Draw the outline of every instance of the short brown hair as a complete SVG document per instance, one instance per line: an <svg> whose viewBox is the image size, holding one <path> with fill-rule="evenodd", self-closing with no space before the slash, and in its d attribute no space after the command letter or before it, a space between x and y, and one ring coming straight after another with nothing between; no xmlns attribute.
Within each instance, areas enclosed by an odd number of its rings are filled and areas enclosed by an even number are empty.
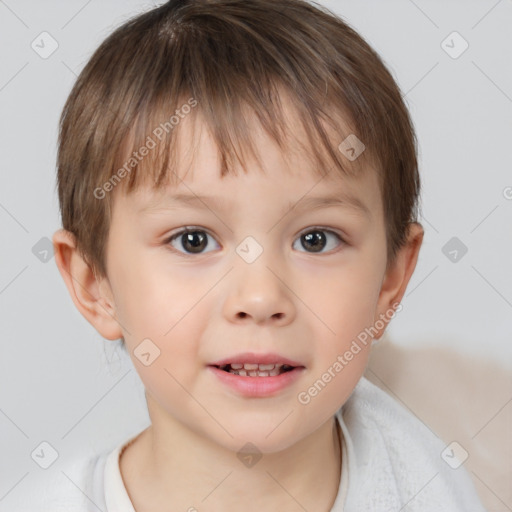
<svg viewBox="0 0 512 512"><path fill-rule="evenodd" d="M247 148L256 157L242 109L250 107L265 130L281 146L285 126L276 91L283 90L290 96L302 122L321 172L333 167L343 173L353 172L375 162L384 205L388 266L405 242L409 223L416 221L420 183L418 171L416 138L410 117L397 84L376 52L346 23L322 6L301 0L171 0L165 4L135 17L118 28L100 45L80 74L63 109L60 122L57 183L63 228L74 234L78 250L98 276L106 276L105 251L111 216L112 194L104 194L120 181L127 194L143 182L151 181L156 188L172 181L176 133L172 119L201 112L221 154L221 176L231 171L235 160L244 165L243 151ZM366 145L366 150L354 161L349 161L337 147L350 132ZM343 134L335 115L340 115L351 129L333 143L324 128L325 122ZM132 152L150 144L157 127L161 127L158 147L139 160Z"/></svg>

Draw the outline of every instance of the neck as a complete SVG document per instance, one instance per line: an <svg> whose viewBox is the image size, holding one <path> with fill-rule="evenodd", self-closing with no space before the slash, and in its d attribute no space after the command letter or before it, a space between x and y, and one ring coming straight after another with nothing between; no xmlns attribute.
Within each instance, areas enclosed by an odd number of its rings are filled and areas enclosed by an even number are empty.
<svg viewBox="0 0 512 512"><path fill-rule="evenodd" d="M337 496L341 471L341 447L339 426L334 416L308 436L295 444L276 453L266 453L256 462L247 458L247 464L242 463L237 454L191 431L179 422L171 423L173 429L169 431L169 424L154 423L139 435L131 445L127 447L120 459L121 473L136 512L169 508L185 510L203 510L209 512L216 512L238 509L242 503L246 511L259 511L263 509L296 512L300 508L322 512L329 512Z"/></svg>

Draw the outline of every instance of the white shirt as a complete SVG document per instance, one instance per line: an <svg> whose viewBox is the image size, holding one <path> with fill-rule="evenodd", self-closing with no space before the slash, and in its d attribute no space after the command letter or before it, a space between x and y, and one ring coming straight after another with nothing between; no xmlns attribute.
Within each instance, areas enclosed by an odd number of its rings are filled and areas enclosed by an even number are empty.
<svg viewBox="0 0 512 512"><path fill-rule="evenodd" d="M348 400L336 413L336 419L342 431L342 466L338 493L330 512L485 512L469 476L463 465L454 470L441 456L446 445L418 419L382 390L363 377L359 382ZM15 508L12 512L65 512L135 512L123 482L119 466L119 457L122 450L138 436L134 436L122 442L111 451L77 464L68 471L67 480L61 477L54 489L44 488L45 496L40 495L26 508ZM70 474L74 485L69 485Z"/></svg>

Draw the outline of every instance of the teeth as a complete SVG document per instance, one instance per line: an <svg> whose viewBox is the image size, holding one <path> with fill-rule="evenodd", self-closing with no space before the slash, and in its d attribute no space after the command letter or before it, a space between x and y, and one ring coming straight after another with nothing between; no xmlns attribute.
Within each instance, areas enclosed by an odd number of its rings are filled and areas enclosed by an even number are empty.
<svg viewBox="0 0 512 512"><path fill-rule="evenodd" d="M248 371L244 370L229 370L229 374L230 373L241 376L259 377L263 377L276 376L280 374L280 370L278 369L274 369L270 371L264 371L252 370Z"/></svg>
<svg viewBox="0 0 512 512"><path fill-rule="evenodd" d="M233 374L242 376L261 377L276 376L280 374L283 367L290 368L288 365L278 364L268 364L246 363L243 364L239 363L224 365L223 369Z"/></svg>
<svg viewBox="0 0 512 512"><path fill-rule="evenodd" d="M275 368L280 368L286 365L278 364L269 364L247 363L242 364L240 363L234 363L225 366L230 366L234 370L239 370L243 369L247 371L252 371L256 370L261 371L267 371L271 370Z"/></svg>

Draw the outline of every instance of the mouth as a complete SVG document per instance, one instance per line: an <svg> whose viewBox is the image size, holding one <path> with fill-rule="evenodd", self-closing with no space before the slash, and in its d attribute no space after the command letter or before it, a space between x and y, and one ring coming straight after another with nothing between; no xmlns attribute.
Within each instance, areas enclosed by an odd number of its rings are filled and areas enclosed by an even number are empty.
<svg viewBox="0 0 512 512"><path fill-rule="evenodd" d="M216 365L210 365L221 370L234 375L249 377L271 377L280 375L284 373L292 371L297 367L286 364L276 364L238 363L230 363L232 364Z"/></svg>
<svg viewBox="0 0 512 512"><path fill-rule="evenodd" d="M220 361L219 364L214 364L208 365L209 369L224 387L225 386L238 395L250 398L262 398L275 396L296 384L303 374L306 369L304 366L293 366L289 364L292 361L276 363L250 363L232 362Z"/></svg>

